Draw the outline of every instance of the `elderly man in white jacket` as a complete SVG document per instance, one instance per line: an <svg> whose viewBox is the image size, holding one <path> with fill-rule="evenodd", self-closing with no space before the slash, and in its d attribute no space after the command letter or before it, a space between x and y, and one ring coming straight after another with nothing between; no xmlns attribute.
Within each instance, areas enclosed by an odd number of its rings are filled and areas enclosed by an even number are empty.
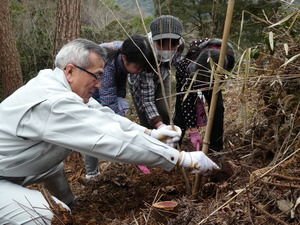
<svg viewBox="0 0 300 225"><path fill-rule="evenodd" d="M178 140L179 133L168 129L150 130L136 124L125 118L117 115L107 107L103 107L92 98L92 94L101 84L100 80L104 65L104 50L99 45L84 39L77 39L65 45L60 51L56 57L54 70L47 69L43 70L34 78L14 93L0 104L0 224L50 224L54 216L49 209L49 205L40 192L26 188L26 186L38 182L42 182L52 195L54 200L60 203L66 208L74 202L74 196L71 191L63 170L63 161L70 154L71 150L103 159L118 162L164 168L169 171L177 164L181 166L192 168L201 173L218 167L203 152L180 152L157 140L161 136L170 136L169 142Z"/></svg>

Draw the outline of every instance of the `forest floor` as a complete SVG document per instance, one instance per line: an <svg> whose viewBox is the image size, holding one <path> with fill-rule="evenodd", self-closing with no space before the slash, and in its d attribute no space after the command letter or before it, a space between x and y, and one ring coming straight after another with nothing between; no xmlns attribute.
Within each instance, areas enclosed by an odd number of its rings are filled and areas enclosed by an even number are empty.
<svg viewBox="0 0 300 225"><path fill-rule="evenodd" d="M85 171L82 156L78 153L72 153L65 163L65 170L72 189L77 198L76 204L71 207L75 225L90 224L171 224L283 224L300 224L300 153L295 151L285 155L293 156L277 162L270 166L275 155L275 146L267 140L255 141L251 135L243 134L243 124L240 120L240 105L238 97L232 89L224 93L226 111L225 122L225 149L221 153L223 157L222 163L216 161L224 169L206 176L201 176L199 191L192 197L191 193L195 183L196 177L187 170L183 172L180 167L168 172L158 168L150 168L151 174L144 174L137 166L101 161L101 173L96 180L88 180L84 179ZM165 210L152 207L153 203L162 201L174 201L179 204L172 210ZM186 136L181 148L186 151L192 150L192 146ZM252 96L256 101L258 96ZM263 135L268 130L264 130ZM298 139L298 149L300 144Z"/></svg>

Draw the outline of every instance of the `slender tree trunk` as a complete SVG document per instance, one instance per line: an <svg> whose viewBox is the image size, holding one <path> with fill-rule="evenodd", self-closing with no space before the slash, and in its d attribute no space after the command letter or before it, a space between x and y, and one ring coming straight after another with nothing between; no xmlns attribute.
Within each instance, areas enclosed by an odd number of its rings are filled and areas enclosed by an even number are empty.
<svg viewBox="0 0 300 225"><path fill-rule="evenodd" d="M0 75L2 83L2 96L0 93L0 102L14 92L18 88L23 85L22 71L21 70L20 60L16 45L16 40L13 31L10 10L10 0L1 0L0 9Z"/></svg>
<svg viewBox="0 0 300 225"><path fill-rule="evenodd" d="M80 35L81 22L81 18L82 0L58 0L57 7L57 16L55 35L54 44L53 57L54 59L56 55L63 45L79 37Z"/></svg>

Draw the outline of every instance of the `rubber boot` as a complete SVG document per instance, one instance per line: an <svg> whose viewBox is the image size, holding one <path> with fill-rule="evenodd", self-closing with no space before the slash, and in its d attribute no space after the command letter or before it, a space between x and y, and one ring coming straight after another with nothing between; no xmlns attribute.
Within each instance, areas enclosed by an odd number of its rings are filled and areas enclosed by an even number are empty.
<svg viewBox="0 0 300 225"><path fill-rule="evenodd" d="M93 157L88 155L84 155L84 161L86 172L86 177L88 180L90 176L97 175L99 172L99 162L98 158Z"/></svg>
<svg viewBox="0 0 300 225"><path fill-rule="evenodd" d="M63 167L62 167L54 174L45 179L43 182L44 187L54 196L63 202L67 205L70 206L74 204L75 198L70 188L69 184L65 175Z"/></svg>

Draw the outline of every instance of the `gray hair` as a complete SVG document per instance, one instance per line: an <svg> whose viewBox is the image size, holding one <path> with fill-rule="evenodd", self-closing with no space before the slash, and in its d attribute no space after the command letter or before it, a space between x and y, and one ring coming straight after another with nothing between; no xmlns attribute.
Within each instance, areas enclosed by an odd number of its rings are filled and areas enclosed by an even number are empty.
<svg viewBox="0 0 300 225"><path fill-rule="evenodd" d="M80 66L84 68L87 68L91 66L91 64L89 56L91 52L95 52L97 54L105 61L106 55L106 51L104 48L93 42L85 39L76 39L72 41L63 46L56 56L55 61L55 66L63 70L68 64L74 64Z"/></svg>

